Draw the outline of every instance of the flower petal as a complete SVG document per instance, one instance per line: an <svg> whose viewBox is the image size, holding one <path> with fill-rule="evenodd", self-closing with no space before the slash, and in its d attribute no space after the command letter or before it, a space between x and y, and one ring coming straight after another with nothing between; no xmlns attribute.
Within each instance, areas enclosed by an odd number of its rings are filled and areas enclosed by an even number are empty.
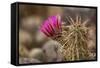
<svg viewBox="0 0 100 68"><path fill-rule="evenodd" d="M41 31L49 37L56 35L61 32L61 20L60 16L50 16L47 20L46 19L41 27Z"/></svg>

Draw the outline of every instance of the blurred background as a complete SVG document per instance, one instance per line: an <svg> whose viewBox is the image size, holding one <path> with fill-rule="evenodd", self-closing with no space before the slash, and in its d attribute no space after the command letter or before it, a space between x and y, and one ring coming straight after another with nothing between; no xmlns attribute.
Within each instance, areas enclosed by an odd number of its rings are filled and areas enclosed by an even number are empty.
<svg viewBox="0 0 100 68"><path fill-rule="evenodd" d="M63 7L51 6L29 5L21 5L20 3L19 8L19 17L20 21L19 26L19 63L21 64L34 63L38 63L55 62L59 62L64 61L62 56L58 50L60 48L61 44L47 37L42 33L39 30L40 27L44 20L46 20L49 16L56 15L60 15L64 24L69 25L69 23L67 23L67 19L66 18L67 16L71 16L74 20L76 17L76 15L78 15L82 17L82 21L87 20L85 19L89 19L90 20L87 25L88 28L89 26L89 30L88 35L89 36L88 47L91 52L90 56L94 57L91 59L95 59L96 57L96 9L92 8L87 8L71 7Z"/></svg>

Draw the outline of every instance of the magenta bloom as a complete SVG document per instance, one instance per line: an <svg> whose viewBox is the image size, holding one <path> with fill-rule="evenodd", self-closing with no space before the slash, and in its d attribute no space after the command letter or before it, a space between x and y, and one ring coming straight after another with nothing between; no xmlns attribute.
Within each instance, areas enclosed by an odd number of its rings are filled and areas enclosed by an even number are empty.
<svg viewBox="0 0 100 68"><path fill-rule="evenodd" d="M62 29L61 28L61 20L60 16L51 16L46 20L44 21L43 25L42 25L40 30L47 36L50 37L52 37L56 35L60 34Z"/></svg>

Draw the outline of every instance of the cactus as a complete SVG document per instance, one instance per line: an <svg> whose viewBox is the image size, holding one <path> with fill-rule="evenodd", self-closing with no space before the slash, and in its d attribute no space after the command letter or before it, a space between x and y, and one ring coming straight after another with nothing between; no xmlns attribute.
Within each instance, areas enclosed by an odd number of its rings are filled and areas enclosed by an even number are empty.
<svg viewBox="0 0 100 68"><path fill-rule="evenodd" d="M82 23L81 21L81 17L78 17L77 15L76 20L77 21L75 21L70 17L66 19L70 22L70 25L68 26L63 26L62 29L62 34L60 38L58 39L59 38L54 39L58 41L62 44L60 51L62 52L62 56L63 55L65 60L68 61L83 60L89 60L89 54L87 42L88 42L88 36L87 38L88 28L84 25L89 21L87 20Z"/></svg>
<svg viewBox="0 0 100 68"><path fill-rule="evenodd" d="M56 24L55 27L56 25L58 26L54 28L54 26L51 33L51 34L53 34L53 35L48 37L53 38L51 39L55 40L62 44L62 45L59 50L60 50L61 54L62 52L62 56L63 56L65 61L72 61L85 60L89 60L89 52L87 43L88 41L87 32L88 34L88 27L85 26L88 21L89 20L86 20L82 23L81 17L77 16L76 17L75 22L70 16L68 17L67 18L67 19L70 24L71 25L64 26L66 25L60 25L62 24L59 25L60 22L61 24L61 21L59 22L56 21L55 24ZM60 32L52 33L54 30L58 31ZM47 32L45 31L46 34L48 34L51 32L49 31ZM57 19L57 18L55 19L58 20L61 18ZM51 23L53 21L52 19ZM51 26L52 28L52 25ZM61 28L58 28L59 27ZM58 29L60 30L57 30Z"/></svg>

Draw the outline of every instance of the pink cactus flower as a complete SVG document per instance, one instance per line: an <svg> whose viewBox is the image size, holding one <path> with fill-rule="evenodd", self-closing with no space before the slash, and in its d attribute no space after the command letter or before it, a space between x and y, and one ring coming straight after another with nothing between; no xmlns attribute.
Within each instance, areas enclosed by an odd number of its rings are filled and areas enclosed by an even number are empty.
<svg viewBox="0 0 100 68"><path fill-rule="evenodd" d="M47 37L52 37L57 35L61 33L62 30L61 25L61 20L60 16L51 16L46 20L45 20L40 29L40 31L44 33Z"/></svg>

